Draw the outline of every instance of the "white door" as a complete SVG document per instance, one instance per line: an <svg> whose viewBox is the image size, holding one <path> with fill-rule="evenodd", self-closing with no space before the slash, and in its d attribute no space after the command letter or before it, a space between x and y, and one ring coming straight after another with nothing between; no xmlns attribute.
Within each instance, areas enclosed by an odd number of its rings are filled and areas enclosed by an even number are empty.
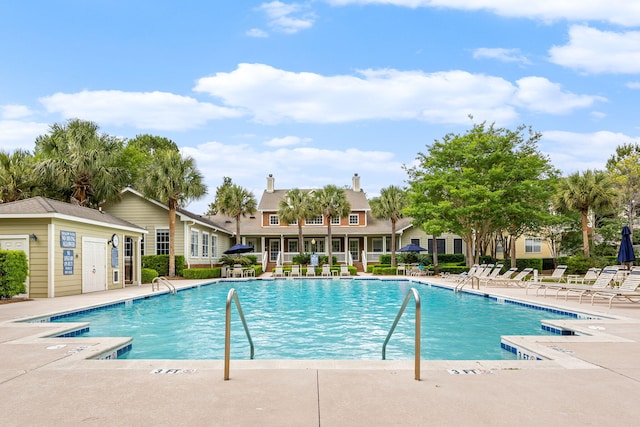
<svg viewBox="0 0 640 427"><path fill-rule="evenodd" d="M86 293L90 292L103 291L107 289L107 268L106 241L102 240L94 240L87 238L83 240L83 248L82 252L83 256L82 264L83 268L82 281L82 292Z"/></svg>

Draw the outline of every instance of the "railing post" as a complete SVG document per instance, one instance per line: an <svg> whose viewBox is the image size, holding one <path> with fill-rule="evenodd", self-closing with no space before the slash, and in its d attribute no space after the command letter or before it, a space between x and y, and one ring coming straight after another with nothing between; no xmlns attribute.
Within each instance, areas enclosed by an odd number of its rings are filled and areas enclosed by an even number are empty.
<svg viewBox="0 0 640 427"><path fill-rule="evenodd" d="M384 342L382 350L382 359L386 360L386 347L412 295L415 300L415 327L414 370L414 380L420 380L421 360L420 361L421 341L421 306L419 293L416 288L411 288L410 291L405 298L403 303Z"/></svg>
<svg viewBox="0 0 640 427"><path fill-rule="evenodd" d="M236 307L246 333L250 346L250 359L254 359L254 345L239 301L236 290L233 288L229 290L226 302L225 317L225 338L224 361L224 380L229 380L230 351L231 329L231 305L232 301L235 301Z"/></svg>

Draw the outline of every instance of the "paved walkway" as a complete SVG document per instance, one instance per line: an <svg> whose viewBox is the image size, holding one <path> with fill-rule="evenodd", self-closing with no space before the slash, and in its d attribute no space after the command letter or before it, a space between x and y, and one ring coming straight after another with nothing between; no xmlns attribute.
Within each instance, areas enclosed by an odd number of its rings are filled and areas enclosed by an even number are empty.
<svg viewBox="0 0 640 427"><path fill-rule="evenodd" d="M109 338L47 338L61 325L46 323L34 324L12 323L16 320L151 294L151 288L147 285L113 291L0 305L0 426L404 426L536 426L639 425L640 415L640 304L616 303L610 310L605 303L587 304L526 295L524 289L482 288L483 292L592 313L608 319L561 321L576 326L586 335L513 338L513 342L552 359L541 361L422 361L420 381L414 381L413 361L231 361L231 380L224 382L222 361L120 360L86 360L121 345L127 339ZM195 281L175 281L179 287L195 285Z"/></svg>

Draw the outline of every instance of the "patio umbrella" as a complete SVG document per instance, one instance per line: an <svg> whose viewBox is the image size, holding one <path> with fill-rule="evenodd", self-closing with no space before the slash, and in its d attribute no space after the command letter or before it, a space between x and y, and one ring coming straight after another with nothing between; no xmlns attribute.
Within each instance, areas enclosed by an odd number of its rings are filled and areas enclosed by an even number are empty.
<svg viewBox="0 0 640 427"><path fill-rule="evenodd" d="M244 253L251 252L255 249L253 247L241 244L238 244L233 246L224 252L224 254L239 254Z"/></svg>
<svg viewBox="0 0 640 427"><path fill-rule="evenodd" d="M622 236L617 258L618 262L622 264L634 262L636 258L634 253L633 246L631 240L631 232L628 226L624 225L621 232Z"/></svg>
<svg viewBox="0 0 640 427"><path fill-rule="evenodd" d="M403 247L398 250L400 252L418 252L427 251L427 249L425 249L415 244L410 244L408 245Z"/></svg>

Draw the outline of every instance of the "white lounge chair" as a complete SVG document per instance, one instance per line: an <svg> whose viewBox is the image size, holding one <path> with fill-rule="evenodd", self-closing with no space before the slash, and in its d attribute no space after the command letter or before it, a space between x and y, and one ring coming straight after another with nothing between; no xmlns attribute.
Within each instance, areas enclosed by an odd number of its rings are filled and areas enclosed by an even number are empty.
<svg viewBox="0 0 640 427"><path fill-rule="evenodd" d="M291 271L289 276L292 277L301 277L300 265L292 265Z"/></svg>
<svg viewBox="0 0 640 427"><path fill-rule="evenodd" d="M489 282L493 280L510 280L514 274L518 271L517 267L512 267L503 273L504 274L495 275L492 277L488 277L484 279L481 280L481 283L485 283L485 285ZM499 269L498 272L500 271ZM493 271L492 274L493 276Z"/></svg>
<svg viewBox="0 0 640 427"><path fill-rule="evenodd" d="M558 298L560 292L565 292L565 300L567 300L570 294L576 294L579 298L580 303L583 296L596 291L607 289L616 276L619 269L619 266L609 266L604 268L592 285L571 285L567 284L561 287L556 290L556 298ZM546 298L546 288L544 295Z"/></svg>
<svg viewBox="0 0 640 427"><path fill-rule="evenodd" d="M346 264L341 264L340 267L340 271L339 275L342 276L349 276L351 275Z"/></svg>
<svg viewBox="0 0 640 427"><path fill-rule="evenodd" d="M284 271L282 266L276 266L272 276L275 277L285 277Z"/></svg>
<svg viewBox="0 0 640 427"><path fill-rule="evenodd" d="M564 276L564 275L568 267L567 265L558 265L554 270L551 275L547 276L541 275L538 276L538 280L541 281L548 281L563 282L567 280Z"/></svg>
<svg viewBox="0 0 640 427"><path fill-rule="evenodd" d="M496 264L490 272L486 275L481 278L480 277L480 282L486 282L494 278L498 277L503 267L503 264Z"/></svg>
<svg viewBox="0 0 640 427"><path fill-rule="evenodd" d="M307 265L306 274L307 277L316 277L315 266L311 265Z"/></svg>
<svg viewBox="0 0 640 427"><path fill-rule="evenodd" d="M597 290L591 293L591 304L593 304L596 298L601 298L609 301L609 307L610 309L614 299L622 299L631 302L640 302L640 290L637 289L640 287L640 270L636 267L630 271L619 287L610 290L606 289L601 290Z"/></svg>
<svg viewBox="0 0 640 427"><path fill-rule="evenodd" d="M502 280L497 278L492 280L493 281L488 282L486 286L509 286L511 285L521 287L525 287L526 283L525 281L528 275L533 272L533 268L527 267L529 268L525 268L519 272L512 278Z"/></svg>
<svg viewBox="0 0 640 427"><path fill-rule="evenodd" d="M330 267L328 264L324 264L322 267L321 276L324 277L331 277L331 274Z"/></svg>

